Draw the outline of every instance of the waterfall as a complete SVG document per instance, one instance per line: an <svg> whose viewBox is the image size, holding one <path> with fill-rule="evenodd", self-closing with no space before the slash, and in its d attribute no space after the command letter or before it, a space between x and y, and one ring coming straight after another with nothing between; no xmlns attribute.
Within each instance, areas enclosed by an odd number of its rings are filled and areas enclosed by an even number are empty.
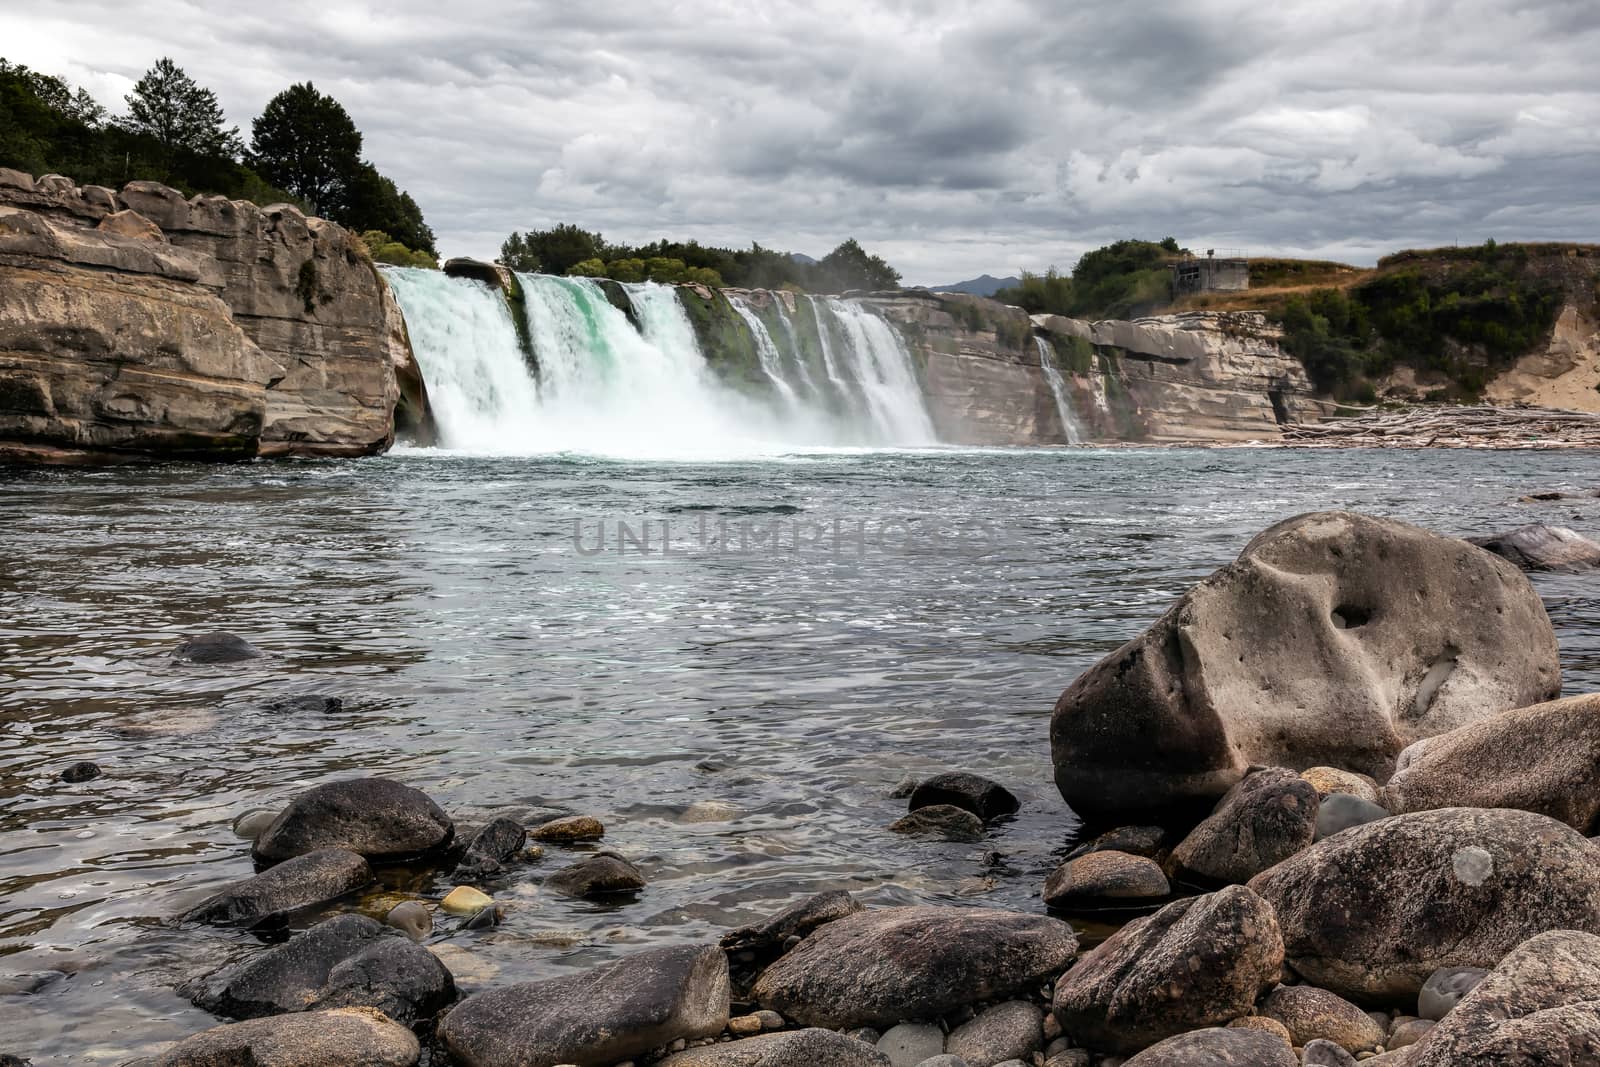
<svg viewBox="0 0 1600 1067"><path fill-rule="evenodd" d="M1044 374L1052 392L1064 436L1069 445L1080 445L1083 440L1082 432L1070 403L1066 383L1055 365L1050 343L1036 334L1034 338L1038 349Z"/></svg>
<svg viewBox="0 0 1600 1067"><path fill-rule="evenodd" d="M489 285L432 271L386 267L384 272L401 305L446 448L509 454L581 453L636 458L728 458L818 447L926 446L937 443L908 350L889 321L850 301L812 297L792 314L780 298L767 308L743 293L729 293L721 311L746 353L753 380L708 361L677 287L647 282L619 286L586 278L520 274L525 324L539 367L537 381L525 363L508 303Z"/></svg>

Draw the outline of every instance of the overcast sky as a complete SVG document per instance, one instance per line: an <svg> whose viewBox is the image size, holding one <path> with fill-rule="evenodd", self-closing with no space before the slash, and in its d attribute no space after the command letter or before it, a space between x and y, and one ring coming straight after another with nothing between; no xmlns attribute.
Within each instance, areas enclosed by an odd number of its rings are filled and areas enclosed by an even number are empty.
<svg viewBox="0 0 1600 1067"><path fill-rule="evenodd" d="M1185 0L814 1L809 3L478 0L229 4L175 0L0 0L0 55L83 85L116 112L138 74L166 54L212 90L244 132L274 92L304 79L341 100L365 135L367 156L419 201L445 253L492 257L506 232L573 220L621 241L692 237L724 245L761 244L819 255L852 234L921 285L1072 263L1081 252L1122 236L1175 237L1191 247L1324 256L1366 264L1396 247L1518 239L1600 240L1600 0Z"/></svg>

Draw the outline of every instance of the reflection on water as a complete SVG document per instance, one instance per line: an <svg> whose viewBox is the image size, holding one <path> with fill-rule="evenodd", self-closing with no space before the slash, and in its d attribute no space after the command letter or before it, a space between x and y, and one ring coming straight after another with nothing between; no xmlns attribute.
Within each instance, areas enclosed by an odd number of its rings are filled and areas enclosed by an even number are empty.
<svg viewBox="0 0 1600 1067"><path fill-rule="evenodd" d="M0 473L0 1048L47 1062L121 1062L215 1022L171 991L174 984L251 946L250 934L178 927L169 918L251 867L233 817L333 777L384 773L423 788L464 824L504 811L530 820L566 810L598 814L651 881L635 901L607 906L541 894L536 882L562 861L560 849L492 886L508 921L485 934L443 933L442 950L466 986L542 976L655 942L706 939L814 890L846 887L877 903L952 899L1028 909L1075 826L1049 781L1047 714L1060 688L1275 520L1312 508L1351 506L1469 535L1542 519L1600 529L1600 500L1520 505L1528 489L1584 485L1593 460L1580 454L1121 451L818 454L716 466L482 459L414 454L361 462ZM898 778L949 766L990 774L1017 790L1025 808L980 845L907 841L883 830L904 808L885 794ZM1561 637L1569 691L1600 688L1600 601L1593 579L1539 578ZM176 666L167 656L183 634L218 629L240 632L273 656L243 667ZM81 758L102 763L106 777L72 786L55 776ZM340 697L338 711L270 706L294 695ZM654 529L648 551L620 529ZM831 551L826 534L841 528L850 551ZM425 875L409 889L443 891Z"/></svg>

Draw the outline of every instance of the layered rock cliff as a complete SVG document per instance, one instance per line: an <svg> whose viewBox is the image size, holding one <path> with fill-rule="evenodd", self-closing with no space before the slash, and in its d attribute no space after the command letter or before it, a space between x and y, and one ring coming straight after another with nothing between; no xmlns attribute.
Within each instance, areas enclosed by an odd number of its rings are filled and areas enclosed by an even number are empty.
<svg viewBox="0 0 1600 1067"><path fill-rule="evenodd" d="M265 208L219 197L188 197L156 183L132 182L120 192L98 187L77 188L67 178L0 170L0 446L0 456L49 461L167 458L232 459L256 456L351 456L383 452L394 440L396 421L425 429L426 398L397 305L357 239L337 226L282 204Z"/></svg>

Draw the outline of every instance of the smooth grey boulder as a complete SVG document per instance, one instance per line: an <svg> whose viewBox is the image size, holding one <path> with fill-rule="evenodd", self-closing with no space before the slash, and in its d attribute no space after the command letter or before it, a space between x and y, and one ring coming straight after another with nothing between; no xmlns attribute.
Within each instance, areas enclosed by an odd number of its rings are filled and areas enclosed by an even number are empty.
<svg viewBox="0 0 1600 1067"><path fill-rule="evenodd" d="M1253 769L1223 797L1212 814L1202 822L1173 850L1172 861L1182 871L1207 882L1243 884L1255 875L1310 846L1315 837L1320 798L1315 786L1296 772L1281 768Z"/></svg>
<svg viewBox="0 0 1600 1067"><path fill-rule="evenodd" d="M188 637L180 642L172 654L176 661L203 665L236 663L262 658L264 653L241 637L227 632L215 632Z"/></svg>
<svg viewBox="0 0 1600 1067"><path fill-rule="evenodd" d="M939 1026L930 1023L902 1022L884 1032L876 1044L877 1051L887 1057L892 1067L915 1067L933 1057L941 1055L944 1049L944 1033Z"/></svg>
<svg viewBox="0 0 1600 1067"><path fill-rule="evenodd" d="M367 861L356 853L336 848L324 848L298 856L253 877L229 885L185 913L183 920L226 925L252 926L278 922L294 911L325 904L372 883L374 876Z"/></svg>
<svg viewBox="0 0 1600 1067"><path fill-rule="evenodd" d="M893 832L911 835L941 836L949 840L970 842L982 839L984 832L984 823L980 818L966 809L947 804L941 804L914 809L887 827Z"/></svg>
<svg viewBox="0 0 1600 1067"><path fill-rule="evenodd" d="M1385 1029L1362 1009L1334 993L1314 986L1281 986L1267 995L1260 1008L1261 1014L1278 1021L1290 1032L1294 1046L1305 1046L1318 1039L1330 1041L1350 1053L1375 1050L1385 1039Z"/></svg>
<svg viewBox="0 0 1600 1067"><path fill-rule="evenodd" d="M299 794L255 840L253 853L259 863L276 863L323 848L342 848L373 860L399 861L427 855L448 847L454 834L452 821L425 793L384 778L357 778L326 783Z"/></svg>
<svg viewBox="0 0 1600 1067"><path fill-rule="evenodd" d="M1600 566L1600 544L1566 527L1531 524L1504 533L1483 537L1467 538L1468 542L1505 559L1521 569L1531 571L1584 571Z"/></svg>
<svg viewBox="0 0 1600 1067"><path fill-rule="evenodd" d="M1382 806L1351 794L1332 794L1323 798L1319 806L1316 825L1316 839L1320 840L1355 826L1363 825L1390 817L1391 812Z"/></svg>
<svg viewBox="0 0 1600 1067"><path fill-rule="evenodd" d="M368 1007L333 1010L275 1016L214 1027L179 1042L155 1060L156 1067L394 1067L414 1067L421 1055L420 1043L410 1030Z"/></svg>
<svg viewBox="0 0 1600 1067"><path fill-rule="evenodd" d="M1012 793L997 783L981 776L964 772L947 772L935 775L921 782L911 793L908 805L910 811L937 805L952 805L971 812L984 822L1019 811L1020 803Z"/></svg>
<svg viewBox="0 0 1600 1067"><path fill-rule="evenodd" d="M1123 1067L1300 1067L1300 1061L1289 1047L1274 1035L1253 1029L1212 1027L1189 1032L1166 1039L1142 1051L1124 1062Z"/></svg>
<svg viewBox="0 0 1600 1067"><path fill-rule="evenodd" d="M1043 891L1043 899L1048 907L1059 910L1161 899L1171 894L1170 885L1160 866L1151 859L1108 849L1088 853L1063 863L1047 878Z"/></svg>
<svg viewBox="0 0 1600 1067"><path fill-rule="evenodd" d="M609 852L602 852L558 870L546 878L544 884L547 888L570 897L591 898L638 891L646 886L646 880L636 867L622 856Z"/></svg>
<svg viewBox="0 0 1600 1067"><path fill-rule="evenodd" d="M862 912L864 907L845 890L832 890L813 895L758 923L731 931L721 939L722 946L729 951L773 949L781 946L791 937L805 937L821 925Z"/></svg>
<svg viewBox="0 0 1600 1067"><path fill-rule="evenodd" d="M404 1024L427 1018L454 999L454 978L434 954L404 936L362 915L348 914L328 919L278 946L256 954L194 982L183 990L197 1006L223 1016L241 1019L327 1008L371 1007Z"/></svg>
<svg viewBox="0 0 1600 1067"><path fill-rule="evenodd" d="M416 942L420 942L432 932L433 922L431 913L426 906L417 901L404 901L389 910L384 919L385 925L401 931Z"/></svg>
<svg viewBox="0 0 1600 1067"><path fill-rule="evenodd" d="M1600 695L1583 695L1512 710L1435 737L1409 757L1381 791L1383 805L1396 813L1451 807L1514 808L1549 815L1589 835L1600 833Z"/></svg>
<svg viewBox="0 0 1600 1067"><path fill-rule="evenodd" d="M1065 968L1076 950L1077 938L1066 924L1050 917L988 909L942 906L876 908L826 924L765 970L752 990L758 1003L804 1025L833 1029L891 1025L906 1019L935 1019L967 1003L1010 996L1052 979Z"/></svg>
<svg viewBox="0 0 1600 1067"><path fill-rule="evenodd" d="M890 1060L867 1043L822 1028L810 1028L762 1035L729 1042L693 1048L674 1054L659 1062L656 1067L834 1067L890 1067Z"/></svg>
<svg viewBox="0 0 1600 1067"><path fill-rule="evenodd" d="M1063 692L1052 715L1051 740L1056 783L1068 805L1093 823L1209 808L1253 766L1336 766L1385 780L1406 745L1489 715L1554 698L1561 687L1555 635L1536 590L1515 566L1471 546L1403 523L1346 512L1321 512L1286 520L1256 536L1236 560L1188 592L1144 634L1107 656Z"/></svg>
<svg viewBox="0 0 1600 1067"><path fill-rule="evenodd" d="M1418 996L1418 1015L1420 1019L1437 1022L1442 1019L1459 1004L1461 1000L1486 978L1489 972L1485 967L1443 967L1435 971L1425 980Z"/></svg>
<svg viewBox="0 0 1600 1067"><path fill-rule="evenodd" d="M1413 1046L1408 1067L1501 1067L1600 1064L1600 938L1588 933L1565 930L1538 934L1513 950L1450 1013Z"/></svg>
<svg viewBox="0 0 1600 1067"><path fill-rule="evenodd" d="M1271 906L1244 886L1230 886L1209 895L1181 899L1124 927L1078 961L1056 984L1052 1011L1063 1032L1092 1047L1121 1054L1129 1054L1186 1031L1222 1024L1250 1013L1259 995L1278 980L1285 950Z"/></svg>
<svg viewBox="0 0 1600 1067"><path fill-rule="evenodd" d="M1549 929L1600 930L1600 851L1574 830L1546 816L1514 810L1455 808L1405 814L1350 829L1320 842L1252 880L1250 886L1275 907L1290 965L1309 982L1353 1000L1401 1001L1415 996L1433 970L1445 966L1492 966L1525 939Z"/></svg>
<svg viewBox="0 0 1600 1067"><path fill-rule="evenodd" d="M515 820L505 817L497 817L477 832L469 842L456 869L457 879L486 879L502 873L505 864L523 850L528 840L527 830Z"/></svg>
<svg viewBox="0 0 1600 1067"><path fill-rule="evenodd" d="M726 955L717 946L676 946L643 951L575 975L491 989L469 996L450 1011L437 1031L442 1044L462 1067L553 1067L562 1063L583 1067L606 1067L676 1041L717 1036L729 1020L730 990Z"/></svg>
<svg viewBox="0 0 1600 1067"><path fill-rule="evenodd" d="M1313 1039L1304 1046L1301 1063L1307 1067L1355 1067L1357 1060L1351 1053L1337 1043L1324 1039Z"/></svg>
<svg viewBox="0 0 1600 1067"><path fill-rule="evenodd" d="M1044 1013L1039 1007L1029 1002L1013 1000L1001 1003L982 1011L975 1017L951 1031L945 1050L961 1058L971 1067L991 1067L1009 1060L1028 1060L1044 1047L1043 1027Z"/></svg>

